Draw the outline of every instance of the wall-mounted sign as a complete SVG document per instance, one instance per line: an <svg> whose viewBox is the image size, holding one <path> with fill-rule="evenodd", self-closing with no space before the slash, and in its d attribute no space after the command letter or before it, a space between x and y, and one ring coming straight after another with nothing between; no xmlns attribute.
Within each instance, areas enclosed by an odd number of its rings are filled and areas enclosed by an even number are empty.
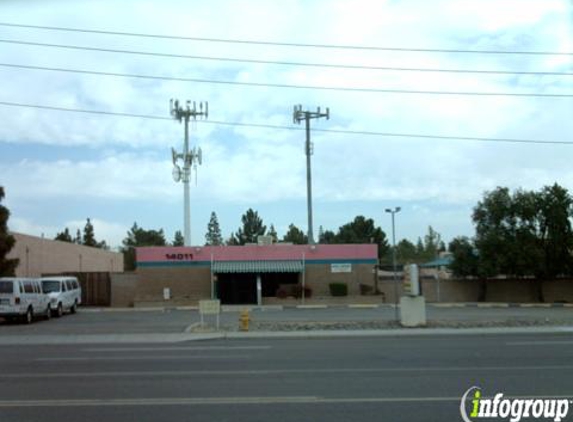
<svg viewBox="0 0 573 422"><path fill-rule="evenodd" d="M165 253L165 259L170 261L171 260L193 260L193 254L189 253L170 253L172 254L167 253L166 255Z"/></svg>
<svg viewBox="0 0 573 422"><path fill-rule="evenodd" d="M352 264L350 263L332 263L331 266L331 273L351 273L352 271Z"/></svg>

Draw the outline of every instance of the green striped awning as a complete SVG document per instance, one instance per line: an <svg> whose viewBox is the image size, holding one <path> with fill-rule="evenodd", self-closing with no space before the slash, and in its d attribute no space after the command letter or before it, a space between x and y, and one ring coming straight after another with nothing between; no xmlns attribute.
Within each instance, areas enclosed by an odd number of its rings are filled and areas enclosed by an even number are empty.
<svg viewBox="0 0 573 422"><path fill-rule="evenodd" d="M256 260L252 261L216 261L213 263L212 270L215 273L295 273L302 272L303 268L302 262L299 260L295 260L259 261Z"/></svg>

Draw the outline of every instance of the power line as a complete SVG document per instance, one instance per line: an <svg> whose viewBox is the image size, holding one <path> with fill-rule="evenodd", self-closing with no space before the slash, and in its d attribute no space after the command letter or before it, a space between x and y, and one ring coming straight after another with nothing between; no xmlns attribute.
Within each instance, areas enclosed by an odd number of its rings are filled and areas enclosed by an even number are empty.
<svg viewBox="0 0 573 422"><path fill-rule="evenodd" d="M401 94L440 95L483 96L537 97L560 98L572 98L573 94L553 93L521 93L499 92L445 91L415 90L371 88L366 88L346 87L303 85L275 83L248 82L207 79L134 74L95 71L78 69L60 68L15 64L11 63L0 63L0 67L14 68L32 70L61 72L102 76L159 80L213 84L259 87L318 90L351 92L374 93Z"/></svg>
<svg viewBox="0 0 573 422"><path fill-rule="evenodd" d="M0 39L0 43L64 49L136 55L171 58L178 58L209 61L219 61L236 63L265 64L288 66L312 67L357 70L394 71L450 73L479 74L520 75L563 76L572 76L573 72L537 71L490 70L462 69L422 68L399 67L389 66L354 65L335 63L321 63L309 62L268 60L240 58L187 55L180 54L106 48L86 46L71 45L31 42L19 40L7 39Z"/></svg>
<svg viewBox="0 0 573 422"><path fill-rule="evenodd" d="M315 128L311 131L325 133L351 135L357 135L379 137L411 138L424 139L447 140L457 140L499 143L535 144L562 145L573 145L573 141L538 140L528 139L502 138L459 136L415 134L386 132L354 130L324 129L319 129ZM138 118L156 120L172 120L172 118L153 115L117 112L113 112L97 110L60 107L35 104L0 101L0 106L18 107L67 112L123 117ZM200 124L206 124L236 127L247 127L278 130L301 131L306 129L299 127L252 123L231 122L212 120L200 121Z"/></svg>
<svg viewBox="0 0 573 422"><path fill-rule="evenodd" d="M149 38L206 42L221 43L258 45L288 47L313 48L350 50L383 51L410 52L443 53L480 54L526 55L563 56L573 56L573 52L537 51L519 51L451 49L410 48L406 47L391 47L329 44L318 44L254 40L232 39L180 36L171 35L101 30L77 28L38 25L20 24L5 22L0 22L0 26L22 28L83 33Z"/></svg>

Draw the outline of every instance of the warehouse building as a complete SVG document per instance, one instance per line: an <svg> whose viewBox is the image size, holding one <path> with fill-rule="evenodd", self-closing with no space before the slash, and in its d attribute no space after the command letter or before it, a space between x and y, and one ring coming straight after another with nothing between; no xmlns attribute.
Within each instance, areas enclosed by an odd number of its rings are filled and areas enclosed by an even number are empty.
<svg viewBox="0 0 573 422"><path fill-rule="evenodd" d="M334 245L306 245L272 244L264 245L186 247L150 247L136 248L137 274L136 301L142 302L169 299L189 301L212 298L219 298L223 304L265 304L265 299L292 295L306 287L306 294L314 296L330 296L329 283L343 283L347 285L349 295L359 295L361 284L373 285L374 268L377 263L378 247L374 244Z"/></svg>

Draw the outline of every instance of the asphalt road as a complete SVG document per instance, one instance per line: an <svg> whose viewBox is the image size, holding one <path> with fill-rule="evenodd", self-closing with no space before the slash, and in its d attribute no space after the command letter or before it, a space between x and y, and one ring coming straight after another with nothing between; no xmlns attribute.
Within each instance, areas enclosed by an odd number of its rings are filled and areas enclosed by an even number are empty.
<svg viewBox="0 0 573 422"><path fill-rule="evenodd" d="M310 339L223 340L161 344L124 344L49 346L0 346L0 421L46 422L60 420L89 422L164 421L329 421L460 421L460 398L469 387L480 386L485 397L502 391L506 396L562 397L573 398L573 335L507 335Z"/></svg>

